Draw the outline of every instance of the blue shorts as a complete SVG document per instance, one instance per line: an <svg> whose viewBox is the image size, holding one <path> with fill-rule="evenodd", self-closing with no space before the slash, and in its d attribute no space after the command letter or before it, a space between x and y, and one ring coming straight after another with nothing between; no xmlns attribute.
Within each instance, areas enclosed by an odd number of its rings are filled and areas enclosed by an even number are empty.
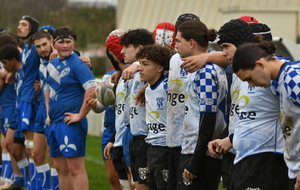
<svg viewBox="0 0 300 190"><path fill-rule="evenodd" d="M24 134L20 131L16 130L14 132L14 137L19 139L23 139L24 138Z"/></svg>
<svg viewBox="0 0 300 190"><path fill-rule="evenodd" d="M46 118L47 118L46 114L46 110L45 106L41 105L38 108L38 112L37 110L35 125L34 132L40 133L44 134L45 133L46 123Z"/></svg>
<svg viewBox="0 0 300 190"><path fill-rule="evenodd" d="M35 121L36 110L35 106L27 102L18 102L18 125L19 131L27 130L30 131L34 131Z"/></svg>
<svg viewBox="0 0 300 190"><path fill-rule="evenodd" d="M102 143L101 141L102 148L102 156L103 160L107 160L106 159L104 156L104 152L103 152L111 137L113 133L114 132L112 132L105 130L104 129L102 136ZM114 154L114 151L112 151L111 155L113 158Z"/></svg>
<svg viewBox="0 0 300 190"><path fill-rule="evenodd" d="M87 119L85 118L79 122L70 124L69 126L65 123L63 121L55 123L50 126L49 141L48 143L50 147L50 156L52 157L56 157L61 155L65 157L74 157L85 156L86 145L87 125Z"/></svg>
<svg viewBox="0 0 300 190"><path fill-rule="evenodd" d="M3 134L6 134L8 128L16 129L17 128L16 111L15 106L11 106L9 107L2 107L1 116L1 130Z"/></svg>
<svg viewBox="0 0 300 190"><path fill-rule="evenodd" d="M130 127L126 127L126 129L124 133L122 141L123 149L123 154L124 160L127 166L130 167L131 163L130 165L130 154L129 147L130 141L131 141L133 137L130 131Z"/></svg>

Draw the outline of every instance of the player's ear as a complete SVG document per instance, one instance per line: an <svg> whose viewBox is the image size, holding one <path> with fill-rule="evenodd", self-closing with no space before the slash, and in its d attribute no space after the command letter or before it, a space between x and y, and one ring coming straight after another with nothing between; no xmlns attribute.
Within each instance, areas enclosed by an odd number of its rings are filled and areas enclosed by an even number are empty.
<svg viewBox="0 0 300 190"><path fill-rule="evenodd" d="M164 71L164 67L160 65L158 67L158 72L163 72Z"/></svg>
<svg viewBox="0 0 300 190"><path fill-rule="evenodd" d="M263 70L265 67L265 66L264 62L260 59L256 61L255 60L255 65L261 67Z"/></svg>

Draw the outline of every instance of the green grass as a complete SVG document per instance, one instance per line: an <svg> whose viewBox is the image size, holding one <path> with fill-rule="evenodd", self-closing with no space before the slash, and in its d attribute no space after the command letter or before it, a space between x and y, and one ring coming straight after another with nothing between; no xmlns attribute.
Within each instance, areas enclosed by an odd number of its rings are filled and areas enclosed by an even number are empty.
<svg viewBox="0 0 300 190"><path fill-rule="evenodd" d="M106 171L102 158L101 144L100 146L101 139L99 137L95 136L88 135L87 138L86 144L87 148L86 157L86 168L88 175L90 187L89 189L92 190L110 190L109 182L106 173ZM224 190L222 187L221 182L218 190Z"/></svg>

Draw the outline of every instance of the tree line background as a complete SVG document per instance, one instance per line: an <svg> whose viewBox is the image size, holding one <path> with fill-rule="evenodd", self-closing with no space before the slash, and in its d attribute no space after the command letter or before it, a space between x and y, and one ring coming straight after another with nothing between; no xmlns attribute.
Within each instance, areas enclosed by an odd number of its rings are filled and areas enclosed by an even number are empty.
<svg viewBox="0 0 300 190"><path fill-rule="evenodd" d="M4 28L8 32L16 33L19 20L24 15L30 15L35 17L40 22L40 26L46 25L50 25L56 28L60 26L68 26L74 29L77 34L77 39L75 49L79 51L85 51L90 48L105 48L105 42L106 38L111 31L115 29L116 25L116 8L111 6L99 7L93 7L79 6L74 4L70 4L67 0L0 0L0 28ZM109 66L107 58L91 57L95 76L99 76L105 73L109 68Z"/></svg>

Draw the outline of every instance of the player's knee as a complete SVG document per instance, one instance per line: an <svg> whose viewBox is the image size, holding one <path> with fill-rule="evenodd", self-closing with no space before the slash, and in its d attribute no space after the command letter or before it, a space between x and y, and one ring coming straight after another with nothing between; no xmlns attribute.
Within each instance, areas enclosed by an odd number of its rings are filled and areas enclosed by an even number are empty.
<svg viewBox="0 0 300 190"><path fill-rule="evenodd" d="M25 147L29 149L33 149L34 143L32 140L27 140L27 138L24 142Z"/></svg>

